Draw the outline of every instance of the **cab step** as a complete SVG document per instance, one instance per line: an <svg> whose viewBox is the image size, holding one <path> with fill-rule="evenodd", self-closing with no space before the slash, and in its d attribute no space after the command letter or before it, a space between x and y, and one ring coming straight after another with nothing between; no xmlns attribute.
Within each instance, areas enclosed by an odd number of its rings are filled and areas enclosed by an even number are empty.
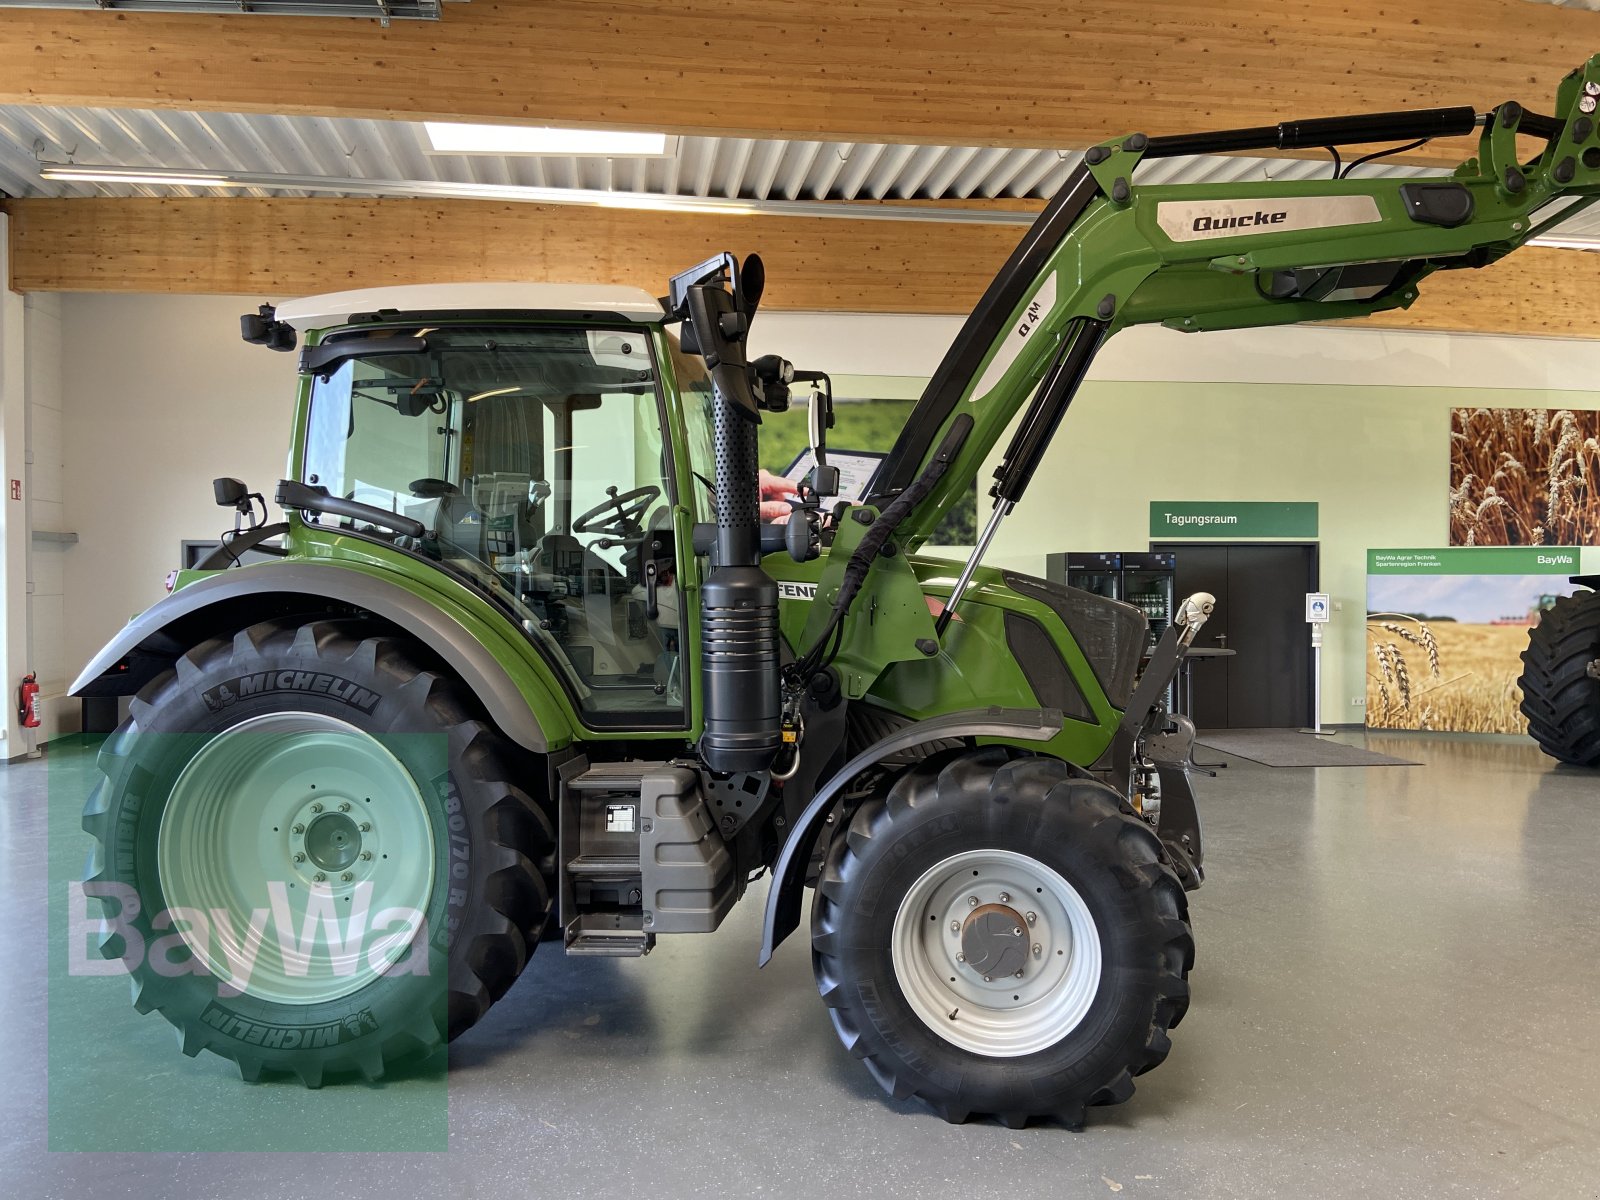
<svg viewBox="0 0 1600 1200"><path fill-rule="evenodd" d="M641 957L649 953L655 942L654 934L636 930L581 930L566 944L566 953L570 956L585 956L623 958Z"/></svg>

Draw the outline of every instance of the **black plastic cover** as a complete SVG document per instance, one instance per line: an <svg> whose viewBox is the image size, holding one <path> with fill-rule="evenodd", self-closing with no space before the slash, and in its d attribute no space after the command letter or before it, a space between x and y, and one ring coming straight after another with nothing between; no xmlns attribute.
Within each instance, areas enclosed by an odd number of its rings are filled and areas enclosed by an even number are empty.
<svg viewBox="0 0 1600 1200"><path fill-rule="evenodd" d="M1096 675L1097 681L1114 707L1125 708L1131 696L1149 629L1148 617L1136 606L1075 588L1009 572L1002 572L1006 585L1016 592L1049 606L1062 620Z"/></svg>
<svg viewBox="0 0 1600 1200"><path fill-rule="evenodd" d="M1007 643L1041 707L1058 709L1067 717L1092 723L1095 719L1089 704L1045 628L1032 618L1014 611L1007 611L1003 620Z"/></svg>
<svg viewBox="0 0 1600 1200"><path fill-rule="evenodd" d="M1472 192L1460 183L1409 183L1401 186L1400 195L1413 221L1445 227L1453 227L1463 224L1472 218L1475 206Z"/></svg>

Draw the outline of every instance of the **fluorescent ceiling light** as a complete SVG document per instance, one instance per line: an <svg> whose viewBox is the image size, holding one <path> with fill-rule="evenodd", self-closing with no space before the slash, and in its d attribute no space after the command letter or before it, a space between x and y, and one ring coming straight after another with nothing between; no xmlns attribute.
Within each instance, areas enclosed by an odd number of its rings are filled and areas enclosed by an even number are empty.
<svg viewBox="0 0 1600 1200"><path fill-rule="evenodd" d="M1572 238L1539 236L1529 240L1526 245L1541 247L1595 252L1600 251L1600 239L1576 237Z"/></svg>
<svg viewBox="0 0 1600 1200"><path fill-rule="evenodd" d="M403 198L461 199L745 216L769 215L834 219L1028 226L1037 214L1027 210L816 201L755 200L589 189L492 184L434 180L357 178L276 173L109 165L41 164L40 176L47 180L81 180L106 183L149 183L171 186L213 186Z"/></svg>
<svg viewBox="0 0 1600 1200"><path fill-rule="evenodd" d="M220 174L186 171L179 174L155 171L145 172L124 169L45 165L39 170L40 178L53 180L87 182L105 182L183 186L195 185L208 186L243 186Z"/></svg>
<svg viewBox="0 0 1600 1200"><path fill-rule="evenodd" d="M663 157L670 153L668 135L661 133L572 129L486 124L423 122L433 152L455 154L544 155L583 157Z"/></svg>

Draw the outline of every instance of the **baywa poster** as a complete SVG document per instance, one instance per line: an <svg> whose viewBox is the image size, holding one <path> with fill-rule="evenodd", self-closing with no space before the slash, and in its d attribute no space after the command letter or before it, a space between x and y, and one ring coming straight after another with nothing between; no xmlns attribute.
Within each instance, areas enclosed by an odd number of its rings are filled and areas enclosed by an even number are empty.
<svg viewBox="0 0 1600 1200"><path fill-rule="evenodd" d="M1528 725L1520 710L1521 651L1527 646L1529 629L1558 598L1578 590L1566 577L1579 571L1579 551L1571 548L1474 548L1368 551L1366 637L1366 723L1369 728L1484 733L1525 733Z"/></svg>
<svg viewBox="0 0 1600 1200"><path fill-rule="evenodd" d="M886 456L917 403L911 399L881 399L835 396L835 426L827 433L828 450L844 455L851 453ZM805 409L809 401L804 392L796 386L791 414L764 418L759 439L761 466L775 475L785 475L798 456L807 449L807 423ZM929 540L932 545L969 546L976 542L977 496L975 483L968 496L948 512Z"/></svg>
<svg viewBox="0 0 1600 1200"><path fill-rule="evenodd" d="M1456 408L1451 413L1449 543L1454 546L1583 546L1600 544L1600 412L1564 409Z"/></svg>

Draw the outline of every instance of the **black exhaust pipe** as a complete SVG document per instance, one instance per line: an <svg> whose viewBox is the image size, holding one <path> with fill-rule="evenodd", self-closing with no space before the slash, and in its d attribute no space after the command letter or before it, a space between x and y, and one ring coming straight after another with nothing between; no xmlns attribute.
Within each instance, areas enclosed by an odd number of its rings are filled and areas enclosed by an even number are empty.
<svg viewBox="0 0 1600 1200"><path fill-rule="evenodd" d="M703 727L700 755L707 768L722 773L766 771L771 765L781 744L781 702L777 584L761 567L758 444L759 411L749 380L744 344L753 303L742 311L734 296L719 285L703 284L687 289L688 330L710 371L714 387L713 420L717 522L711 574L702 587L701 633L703 694Z"/></svg>

